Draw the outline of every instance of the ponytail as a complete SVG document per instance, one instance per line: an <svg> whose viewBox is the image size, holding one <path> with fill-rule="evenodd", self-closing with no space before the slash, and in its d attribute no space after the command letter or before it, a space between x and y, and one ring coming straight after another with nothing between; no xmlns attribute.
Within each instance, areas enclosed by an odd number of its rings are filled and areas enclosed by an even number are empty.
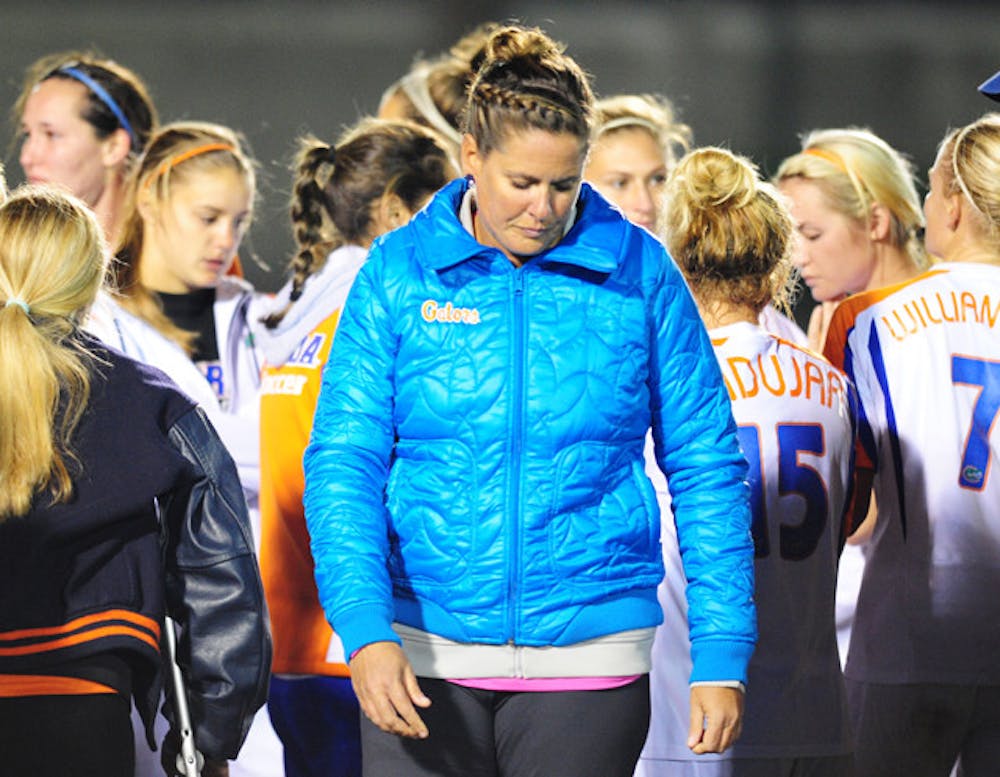
<svg viewBox="0 0 1000 777"><path fill-rule="evenodd" d="M25 187L0 206L0 354L0 483L0 521L27 513L39 492L48 490L55 502L66 501L72 495L73 461L71 438L88 403L93 358L74 337L80 318L94 300L104 274L107 254L100 227L92 213L74 197L44 188Z"/></svg>

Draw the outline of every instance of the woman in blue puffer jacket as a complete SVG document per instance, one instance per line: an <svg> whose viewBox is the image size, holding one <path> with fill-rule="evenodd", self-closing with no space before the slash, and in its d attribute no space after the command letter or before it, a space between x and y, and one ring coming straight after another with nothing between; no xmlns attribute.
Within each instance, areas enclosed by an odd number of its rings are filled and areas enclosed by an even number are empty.
<svg viewBox="0 0 1000 777"><path fill-rule="evenodd" d="M539 30L510 26L496 30L470 92L461 162L469 178L449 184L408 225L377 240L350 293L326 371L305 463L305 505L321 601L345 648L363 712L363 766L365 775L631 775L648 727L650 645L661 614L655 589L662 576L657 502L643 467L644 439L651 428L658 462L669 479L688 587L693 662L691 747L698 753L726 749L739 732L746 667L756 639L746 466L738 447L729 398L695 305L678 270L652 235L631 225L580 179L591 132L593 94L581 69Z"/></svg>

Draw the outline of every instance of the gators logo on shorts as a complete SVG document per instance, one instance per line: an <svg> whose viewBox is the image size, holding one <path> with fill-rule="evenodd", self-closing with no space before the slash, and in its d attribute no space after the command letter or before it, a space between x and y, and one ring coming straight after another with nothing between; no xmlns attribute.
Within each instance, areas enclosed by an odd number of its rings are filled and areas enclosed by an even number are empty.
<svg viewBox="0 0 1000 777"><path fill-rule="evenodd" d="M984 476L983 471L979 468L971 465L967 465L962 470L962 481L971 486L978 486L982 481Z"/></svg>

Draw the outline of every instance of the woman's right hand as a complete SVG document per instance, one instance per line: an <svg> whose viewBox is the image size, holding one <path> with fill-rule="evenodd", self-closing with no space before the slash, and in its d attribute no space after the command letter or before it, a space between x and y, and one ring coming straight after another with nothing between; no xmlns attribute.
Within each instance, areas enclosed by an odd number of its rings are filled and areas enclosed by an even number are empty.
<svg viewBox="0 0 1000 777"><path fill-rule="evenodd" d="M431 700L422 693L410 664L401 647L393 642L383 641L369 644L360 649L350 661L351 680L362 710L369 719L383 731L410 738L422 739L428 737L428 729L413 705L424 708L431 705Z"/></svg>
<svg viewBox="0 0 1000 777"><path fill-rule="evenodd" d="M835 300L822 302L816 305L812 310L808 324L807 335L809 347L818 353L823 354L827 335L831 319L836 308L846 295Z"/></svg>

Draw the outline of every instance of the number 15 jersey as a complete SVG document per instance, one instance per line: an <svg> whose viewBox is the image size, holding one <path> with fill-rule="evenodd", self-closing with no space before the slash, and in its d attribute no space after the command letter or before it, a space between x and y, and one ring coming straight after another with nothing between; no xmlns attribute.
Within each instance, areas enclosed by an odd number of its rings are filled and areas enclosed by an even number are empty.
<svg viewBox="0 0 1000 777"><path fill-rule="evenodd" d="M759 640L749 666L743 731L736 744L722 756L695 756L686 746L689 702L686 622L682 616L685 581L672 528L666 483L653 472L653 482L663 503L663 546L666 575L659 591L665 619L654 640L651 680L652 719L636 776L672 775L676 761L710 762L733 758L786 758L840 756L852 750L837 642L834 609L838 558L845 530L844 519L852 494L857 400L847 377L817 354L773 336L753 323L737 323L708 331L730 396L743 450L749 465L755 551L755 587ZM727 773L705 765L705 774Z"/></svg>
<svg viewBox="0 0 1000 777"><path fill-rule="evenodd" d="M863 411L861 426L862 453L876 469L875 485L879 516L861 589L846 671L849 677L865 682L1000 684L1000 484L992 468L1000 454L1000 431L996 430L1000 401L1000 268L982 264L944 264L900 285L848 298L835 313L827 343L827 356L842 363L856 383Z"/></svg>

